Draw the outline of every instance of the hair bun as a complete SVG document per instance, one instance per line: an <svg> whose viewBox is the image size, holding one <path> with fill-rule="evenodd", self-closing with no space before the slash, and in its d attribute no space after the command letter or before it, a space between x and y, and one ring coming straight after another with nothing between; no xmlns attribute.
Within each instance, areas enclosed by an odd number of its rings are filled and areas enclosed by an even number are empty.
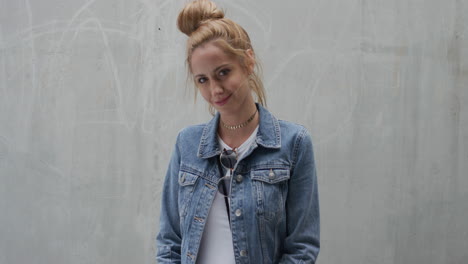
<svg viewBox="0 0 468 264"><path fill-rule="evenodd" d="M201 24L207 20L220 19L224 18L224 12L217 7L216 4L208 0L196 0L186 4L182 11L178 14L177 24L180 31L189 36L195 31L196 31Z"/></svg>

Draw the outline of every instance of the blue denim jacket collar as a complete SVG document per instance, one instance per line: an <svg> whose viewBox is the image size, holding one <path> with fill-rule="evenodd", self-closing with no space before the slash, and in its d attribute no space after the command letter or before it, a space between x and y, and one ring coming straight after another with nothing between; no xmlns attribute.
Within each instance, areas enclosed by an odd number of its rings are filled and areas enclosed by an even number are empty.
<svg viewBox="0 0 468 264"><path fill-rule="evenodd" d="M280 128L278 120L267 110L261 105L257 104L258 111L259 115L259 128L257 134L256 143L266 148L273 148L279 149L281 145L281 139ZM209 158L220 154L220 152L217 137L217 129L220 116L219 111L205 126L202 134L198 151L198 157L203 158Z"/></svg>

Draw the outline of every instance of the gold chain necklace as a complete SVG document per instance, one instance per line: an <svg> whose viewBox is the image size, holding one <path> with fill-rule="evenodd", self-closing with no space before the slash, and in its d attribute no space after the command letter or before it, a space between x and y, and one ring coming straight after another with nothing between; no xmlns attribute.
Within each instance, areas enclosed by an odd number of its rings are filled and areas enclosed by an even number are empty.
<svg viewBox="0 0 468 264"><path fill-rule="evenodd" d="M248 124L253 120L255 116L258 111L258 109L256 109L256 110L249 118L249 119L242 123L237 125L229 125L225 124L222 120L220 120L223 127L230 130L235 130L244 127Z"/></svg>

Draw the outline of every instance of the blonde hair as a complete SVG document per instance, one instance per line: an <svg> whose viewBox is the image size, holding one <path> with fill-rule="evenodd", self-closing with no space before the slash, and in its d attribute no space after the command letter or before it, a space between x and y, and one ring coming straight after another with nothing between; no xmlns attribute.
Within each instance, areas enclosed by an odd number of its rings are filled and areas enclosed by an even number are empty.
<svg viewBox="0 0 468 264"><path fill-rule="evenodd" d="M177 23L179 30L188 36L187 45L187 57L186 61L190 74L192 73L191 64L191 59L193 51L198 47L209 42L213 42L227 54L238 58L243 68L249 72L248 67L248 63L247 50L252 50L255 67L254 71L250 74L248 80L251 88L257 97L257 102L263 106L266 106L265 92L261 78L261 67L255 58L255 54L249 37L246 31L239 25L233 21L224 17L224 11L220 10L214 3L208 0L196 0L186 4L178 16ZM214 110L210 104L210 111L213 115Z"/></svg>

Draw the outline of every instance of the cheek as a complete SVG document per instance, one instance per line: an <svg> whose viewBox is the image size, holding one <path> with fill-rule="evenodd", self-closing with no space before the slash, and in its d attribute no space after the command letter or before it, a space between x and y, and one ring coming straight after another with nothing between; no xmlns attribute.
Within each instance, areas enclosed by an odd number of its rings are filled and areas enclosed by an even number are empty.
<svg viewBox="0 0 468 264"><path fill-rule="evenodd" d="M228 87L229 87L230 90L237 90L242 85L242 81L238 76L234 76L236 77L230 78L225 82L225 86Z"/></svg>
<svg viewBox="0 0 468 264"><path fill-rule="evenodd" d="M236 80L231 83L231 88L232 86L234 90L243 89L247 89L248 87L248 81L246 79L242 78L237 78Z"/></svg>

